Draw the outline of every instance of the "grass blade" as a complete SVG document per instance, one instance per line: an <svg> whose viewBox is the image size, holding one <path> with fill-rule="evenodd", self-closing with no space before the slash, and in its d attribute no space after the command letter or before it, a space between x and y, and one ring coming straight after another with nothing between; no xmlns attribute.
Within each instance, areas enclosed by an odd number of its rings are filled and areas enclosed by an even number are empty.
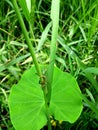
<svg viewBox="0 0 98 130"><path fill-rule="evenodd" d="M94 67L90 67L86 68L84 71L83 69L84 74L85 72L88 73L92 73L98 75L98 68Z"/></svg>
<svg viewBox="0 0 98 130"><path fill-rule="evenodd" d="M41 39L39 41L37 48L37 52L40 50L44 43L47 37L47 35L49 31L52 24L52 22L50 22L46 27L42 34Z"/></svg>
<svg viewBox="0 0 98 130"><path fill-rule="evenodd" d="M24 14L28 22L29 20L30 22L30 15L28 7L28 3L27 5L26 0L21 0L19 1Z"/></svg>

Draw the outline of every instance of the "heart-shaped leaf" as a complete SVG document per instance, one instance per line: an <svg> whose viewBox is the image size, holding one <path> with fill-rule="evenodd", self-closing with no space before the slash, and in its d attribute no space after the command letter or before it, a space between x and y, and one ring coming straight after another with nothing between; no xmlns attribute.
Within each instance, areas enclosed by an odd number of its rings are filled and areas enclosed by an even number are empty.
<svg viewBox="0 0 98 130"><path fill-rule="evenodd" d="M32 67L32 68L26 71L23 75L21 79L18 84L13 86L11 90L9 98L9 102L10 114L12 122L16 130L38 130L42 128L47 122L46 112L44 96L43 92L39 83L39 78L37 74L36 73L35 67ZM56 118L54 119L68 121L72 123L76 121L76 120L79 116L82 110L82 102L80 94L81 92L78 86L76 81L70 74L63 72L57 68L55 66L54 71L54 75L53 79L52 92L50 104L49 108L51 115L52 115ZM42 67L45 68L45 67L46 66Z"/></svg>
<svg viewBox="0 0 98 130"><path fill-rule="evenodd" d="M46 113L45 106L45 104L43 92L40 85L39 84L39 79L37 73L36 75L35 67L32 67L31 69L24 73L21 79L18 84L13 86L11 90L9 98L9 102L10 114L12 122L16 130L38 130L44 126L46 124L47 120L45 113Z"/></svg>
<svg viewBox="0 0 98 130"><path fill-rule="evenodd" d="M82 100L80 94L81 92L75 79L73 76L65 72L63 72L59 69L55 67L54 71L54 75L52 87L52 92L51 96L50 109L51 113L54 117L55 119L60 120L67 121L71 123L75 122L81 113L83 105L82 107Z"/></svg>

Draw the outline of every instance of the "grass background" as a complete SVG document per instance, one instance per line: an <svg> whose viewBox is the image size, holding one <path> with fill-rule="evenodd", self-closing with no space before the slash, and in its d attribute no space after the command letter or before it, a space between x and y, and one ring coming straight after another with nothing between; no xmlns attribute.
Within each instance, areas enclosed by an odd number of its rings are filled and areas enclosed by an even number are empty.
<svg viewBox="0 0 98 130"><path fill-rule="evenodd" d="M58 40L57 47L58 45L56 56L56 60L55 64L63 71L66 71L72 74L77 80L79 84L80 88L82 92L89 100L93 104L93 108L86 102L84 102L84 108L82 113L78 120L73 124L66 122L52 121L53 129L58 130L65 130L77 129L81 130L98 129L98 116L97 112L93 110L94 107L98 109L98 88L97 90L98 84L98 76L94 73L91 78L87 73L83 73L84 68L93 67L98 68L98 1L88 0L60 0L60 20ZM1 6L0 11L0 130L14 130L10 120L9 114L8 101L8 96L12 85L18 82L21 76L25 70L29 69L32 65L32 60L26 44L16 15L12 4L10 0L2 0L0 3ZM51 0L36 0L33 7L32 16L33 37L31 37L32 44L35 48L36 55L39 63L48 64L49 60L49 52L51 36L51 28L50 30L46 28L47 24L51 21L50 20ZM21 7L20 9L22 14L29 34L30 34L29 27L25 18L22 12ZM41 46L38 51L37 52L38 46ZM43 40L46 35L45 42ZM43 31L45 33L42 35Z"/></svg>

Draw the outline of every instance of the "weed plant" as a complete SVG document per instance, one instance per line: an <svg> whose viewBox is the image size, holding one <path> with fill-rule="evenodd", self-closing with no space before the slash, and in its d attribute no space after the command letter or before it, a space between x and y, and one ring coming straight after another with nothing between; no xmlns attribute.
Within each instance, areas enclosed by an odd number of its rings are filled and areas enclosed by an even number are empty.
<svg viewBox="0 0 98 130"><path fill-rule="evenodd" d="M75 123L71 124L67 122L62 122L54 120L56 119L51 119L52 129L55 130L69 130L76 129L83 130L98 129L98 42L98 9L98 1L88 0L65 0L67 1L60 0L60 6L61 10L60 11L59 22L60 20L59 27L59 32L57 42L58 46L56 56L56 61L55 63L62 71L71 73L77 80L81 90L84 95L83 100L84 107L83 111L78 119ZM0 130L14 130L14 129L10 120L9 114L8 101L8 96L11 88L13 84L16 84L19 80L24 71L29 69L32 65L32 60L27 46L21 30L17 16L16 16L12 2L9 0L2 0L0 3L1 6L0 11ZM24 19L24 21L32 42L32 44L35 48L36 55L39 63L48 64L49 62L49 52L51 36L51 32L50 30L51 26L47 28L46 27L49 22L50 16L51 4L50 0L45 1L43 0L36 0L33 7L33 13L32 11L33 19L32 27L33 29L33 35L29 28L26 20L20 6L20 10ZM42 32L46 40L41 39Z"/></svg>

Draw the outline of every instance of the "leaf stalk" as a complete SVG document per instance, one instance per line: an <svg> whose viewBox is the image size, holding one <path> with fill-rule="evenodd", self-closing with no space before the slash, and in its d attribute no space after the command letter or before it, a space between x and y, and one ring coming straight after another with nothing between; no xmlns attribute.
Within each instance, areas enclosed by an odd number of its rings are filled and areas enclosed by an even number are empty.
<svg viewBox="0 0 98 130"><path fill-rule="evenodd" d="M50 54L50 62L48 67L47 78L47 84L48 92L47 96L48 104L50 102L51 94L52 82L53 80L54 66L56 54L57 42L58 33L59 21L59 9L60 9L59 5L60 1L58 0L52 0L51 11L52 26L52 37L51 41Z"/></svg>
<svg viewBox="0 0 98 130"><path fill-rule="evenodd" d="M40 68L35 54L34 49L32 45L31 41L28 35L24 22L18 7L16 0L12 0L14 8L16 13L21 26L22 30L23 33L26 41L31 54L33 61L35 65L35 67L39 76L41 77L39 78L42 78L42 74Z"/></svg>

